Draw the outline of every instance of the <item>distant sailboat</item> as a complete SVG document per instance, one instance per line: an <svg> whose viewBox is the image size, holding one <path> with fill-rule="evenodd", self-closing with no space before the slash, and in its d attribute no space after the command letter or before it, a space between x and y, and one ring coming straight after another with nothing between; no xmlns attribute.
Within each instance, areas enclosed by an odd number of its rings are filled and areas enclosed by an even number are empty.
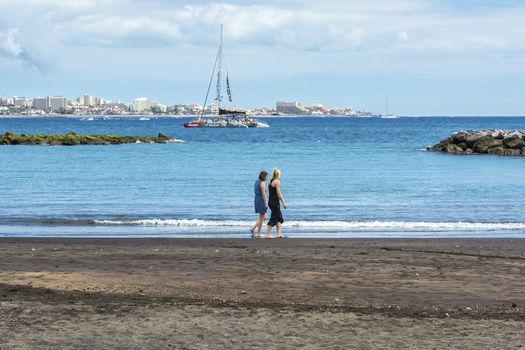
<svg viewBox="0 0 525 350"><path fill-rule="evenodd" d="M266 123L259 122L254 118L250 116L244 111L237 110L235 107L228 109L222 107L221 103L223 98L222 93L222 82L225 73L226 90L229 102L233 104L232 91L228 71L224 72L225 64L223 49L223 25L220 26L220 44L212 74L209 84L202 112L198 118L184 124L184 128L240 128L263 127L268 127ZM217 117L204 117L204 109L206 108L211 87L217 70L217 74L216 95L215 100L218 113Z"/></svg>
<svg viewBox="0 0 525 350"><path fill-rule="evenodd" d="M398 117L394 115L389 113L389 101L387 96L385 106L385 114L380 114L380 117L383 119L394 119L398 118Z"/></svg>

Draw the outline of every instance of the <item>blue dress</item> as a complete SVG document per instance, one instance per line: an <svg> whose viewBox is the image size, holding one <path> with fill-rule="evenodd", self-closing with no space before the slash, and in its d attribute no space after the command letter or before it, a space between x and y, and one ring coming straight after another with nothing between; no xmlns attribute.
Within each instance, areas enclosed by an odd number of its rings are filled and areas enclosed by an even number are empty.
<svg viewBox="0 0 525 350"><path fill-rule="evenodd" d="M260 179L255 182L254 187L254 191L255 197L254 201L255 209L255 213L261 214L265 214L267 211L267 209L262 196L261 185L261 181Z"/></svg>

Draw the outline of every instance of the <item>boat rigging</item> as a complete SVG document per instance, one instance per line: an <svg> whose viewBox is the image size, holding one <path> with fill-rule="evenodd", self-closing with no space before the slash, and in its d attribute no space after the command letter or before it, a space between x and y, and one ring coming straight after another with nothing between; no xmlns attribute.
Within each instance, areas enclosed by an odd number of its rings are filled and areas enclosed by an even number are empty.
<svg viewBox="0 0 525 350"><path fill-rule="evenodd" d="M223 25L220 26L220 40L219 47L214 66L212 72L205 99L202 112L197 118L184 124L184 128L241 128L264 127L270 127L266 124L258 121L244 111L234 108L223 108L221 103L223 99L222 92L222 83L225 72L225 77L227 97L229 102L235 105L232 93L232 89L223 50ZM213 117L205 117L204 114L208 101L211 88L216 73L217 82L216 85L216 93L215 102L218 115Z"/></svg>

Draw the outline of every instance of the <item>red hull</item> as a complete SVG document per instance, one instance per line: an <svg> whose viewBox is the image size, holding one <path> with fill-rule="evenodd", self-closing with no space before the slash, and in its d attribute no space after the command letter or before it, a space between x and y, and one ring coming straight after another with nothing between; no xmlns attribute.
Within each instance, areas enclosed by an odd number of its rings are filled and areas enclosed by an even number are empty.
<svg viewBox="0 0 525 350"><path fill-rule="evenodd" d="M197 128L205 126L205 122L201 121L192 121L190 122L184 123L184 128Z"/></svg>

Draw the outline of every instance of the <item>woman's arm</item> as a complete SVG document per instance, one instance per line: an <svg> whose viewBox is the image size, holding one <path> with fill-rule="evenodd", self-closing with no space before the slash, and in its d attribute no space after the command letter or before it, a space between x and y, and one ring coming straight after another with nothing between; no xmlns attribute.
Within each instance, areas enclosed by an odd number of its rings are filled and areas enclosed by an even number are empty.
<svg viewBox="0 0 525 350"><path fill-rule="evenodd" d="M265 204L266 208L268 208L268 203L266 199L266 192L265 187L266 189L265 183L261 181L260 188L261 186L261 191L264 204Z"/></svg>
<svg viewBox="0 0 525 350"><path fill-rule="evenodd" d="M281 201L285 209L287 209L287 204L285 202L281 192L281 185L279 180L275 181L275 183L277 184L275 185L278 197Z"/></svg>

